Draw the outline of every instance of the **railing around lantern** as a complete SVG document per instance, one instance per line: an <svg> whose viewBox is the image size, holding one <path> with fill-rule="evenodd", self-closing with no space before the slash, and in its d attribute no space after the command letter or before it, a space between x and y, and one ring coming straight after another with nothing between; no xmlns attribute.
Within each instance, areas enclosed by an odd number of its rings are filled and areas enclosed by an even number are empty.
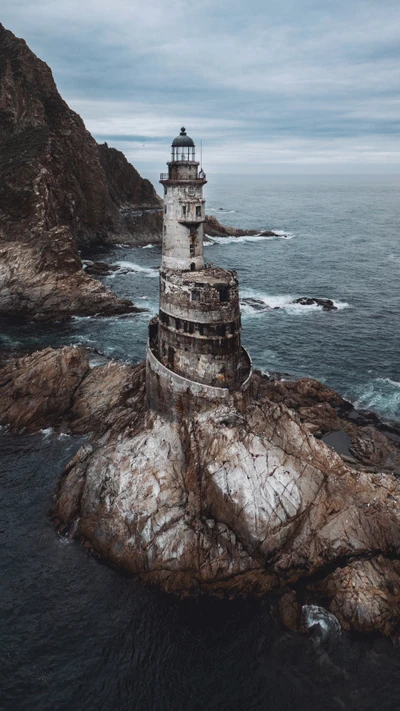
<svg viewBox="0 0 400 711"><path fill-rule="evenodd" d="M204 171L200 170L198 176L195 176L197 177L192 179L190 178L186 179L188 180L205 181L206 177L206 175ZM167 173L160 173L160 181L164 181L169 180L169 174Z"/></svg>

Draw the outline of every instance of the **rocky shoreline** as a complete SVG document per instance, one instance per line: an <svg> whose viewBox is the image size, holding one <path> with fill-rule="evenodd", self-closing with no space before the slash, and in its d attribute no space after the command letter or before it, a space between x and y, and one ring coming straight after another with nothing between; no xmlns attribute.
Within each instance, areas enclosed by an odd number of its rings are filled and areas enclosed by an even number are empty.
<svg viewBox="0 0 400 711"><path fill-rule="evenodd" d="M7 362L0 371L0 423L16 431L30 431L50 427L69 433L93 433L65 470L52 513L58 525L66 534L78 538L113 565L125 568L143 580L180 595L204 593L227 596L276 594L282 619L290 628L300 628L302 605L318 604L334 614L345 629L397 636L400 619L400 448L400 430L380 423L372 414L360 413L331 389L307 377L293 382L253 375L253 399L245 412L238 412L233 405L213 408L174 425L145 410L145 364L134 366L112 361L90 369L87 350L67 346L59 350L48 349ZM351 462L320 440L333 431L346 434L351 440Z"/></svg>

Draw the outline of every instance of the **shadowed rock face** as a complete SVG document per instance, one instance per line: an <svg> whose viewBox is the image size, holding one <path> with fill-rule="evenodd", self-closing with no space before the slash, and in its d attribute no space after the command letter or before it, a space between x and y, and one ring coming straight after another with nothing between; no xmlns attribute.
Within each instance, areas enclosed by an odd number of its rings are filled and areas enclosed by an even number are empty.
<svg viewBox="0 0 400 711"><path fill-rule="evenodd" d="M50 349L9 362L0 371L0 424L31 430L52 426L71 432L95 432L65 469L53 512L60 528L87 543L93 551L151 583L181 595L203 592L227 596L274 593L278 596L281 617L286 624L297 629L302 623L302 612L317 604L335 615L344 628L366 632L377 631L393 637L398 634L400 618L400 482L392 473L358 471L346 465L341 457L313 436L294 410L288 408L280 391L280 402L273 402L266 393L273 393L272 384L254 376L254 398L244 414L230 405L218 406L175 424L145 410L145 364L134 366L113 362L90 369L85 350L65 347L57 351ZM313 380L302 379L291 394L311 406L323 400L342 402L338 394Z"/></svg>

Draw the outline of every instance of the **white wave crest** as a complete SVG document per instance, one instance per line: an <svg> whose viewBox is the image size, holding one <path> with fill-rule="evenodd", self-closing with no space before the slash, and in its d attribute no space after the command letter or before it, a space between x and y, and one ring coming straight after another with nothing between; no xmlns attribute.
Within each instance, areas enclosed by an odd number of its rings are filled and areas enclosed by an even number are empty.
<svg viewBox="0 0 400 711"><path fill-rule="evenodd" d="M268 235L270 236L259 234L234 237L236 236L214 236L206 235L207 241L204 245L221 244L226 245L236 243L240 243L268 241L279 239L291 240L294 236L290 233L284 233L276 230L276 235Z"/></svg>
<svg viewBox="0 0 400 711"><path fill-rule="evenodd" d="M142 246L142 249L153 249L155 246L155 244L149 244Z"/></svg>
<svg viewBox="0 0 400 711"><path fill-rule="evenodd" d="M252 290L244 290L240 293L242 314L250 317L262 315L272 310L280 309L290 314L301 315L317 311L322 311L322 306L316 304L306 305L293 303L297 297L290 295L284 295L278 296L265 294ZM349 307L349 303L332 300L335 307L339 310Z"/></svg>
<svg viewBox="0 0 400 711"><path fill-rule="evenodd" d="M383 417L392 420L400 420L400 382L386 377L378 377L366 383L356 386L353 391L349 396L356 408L361 409L373 410Z"/></svg>
<svg viewBox="0 0 400 711"><path fill-rule="evenodd" d="M117 275L125 274L138 273L144 276L152 278L158 278L159 274L159 270L156 268L144 267L135 263L128 261L118 261L113 263L113 266L117 266L118 270L110 274L109 277L113 278Z"/></svg>

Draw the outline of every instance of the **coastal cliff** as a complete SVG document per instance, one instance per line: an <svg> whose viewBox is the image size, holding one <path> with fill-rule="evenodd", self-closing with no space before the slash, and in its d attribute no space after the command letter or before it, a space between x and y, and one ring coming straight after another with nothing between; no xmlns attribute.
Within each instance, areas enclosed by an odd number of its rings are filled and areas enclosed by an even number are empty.
<svg viewBox="0 0 400 711"><path fill-rule="evenodd" d="M109 241L123 241L125 234L132 234L137 241L147 239L150 233L161 232L161 202L150 182L143 179L120 152L98 144L86 129L82 120L61 98L49 67L34 55L22 39L17 38L0 24L0 208L0 314L45 318L53 318L59 310L63 318L68 314L116 313L132 309L132 304L119 299L82 272L78 248ZM58 292L56 301L47 299L51 291Z"/></svg>
<svg viewBox="0 0 400 711"><path fill-rule="evenodd" d="M172 423L145 410L145 364L135 366L114 362L90 368L86 350L70 347L59 350L50 349L7 362L0 371L0 424L29 431L50 426L72 433L94 433L65 469L52 513L62 531L83 541L92 551L146 581L180 595L207 593L222 596L274 594L283 623L295 629L302 627L302 606L317 604L334 613L344 628L397 636L400 622L400 450L378 425L366 425L367 413L359 413L332 390L312 379L280 382L254 375L252 401L243 413L229 403ZM353 464L318 439L328 431L342 432L348 430ZM360 449L360 440L370 444Z"/></svg>

